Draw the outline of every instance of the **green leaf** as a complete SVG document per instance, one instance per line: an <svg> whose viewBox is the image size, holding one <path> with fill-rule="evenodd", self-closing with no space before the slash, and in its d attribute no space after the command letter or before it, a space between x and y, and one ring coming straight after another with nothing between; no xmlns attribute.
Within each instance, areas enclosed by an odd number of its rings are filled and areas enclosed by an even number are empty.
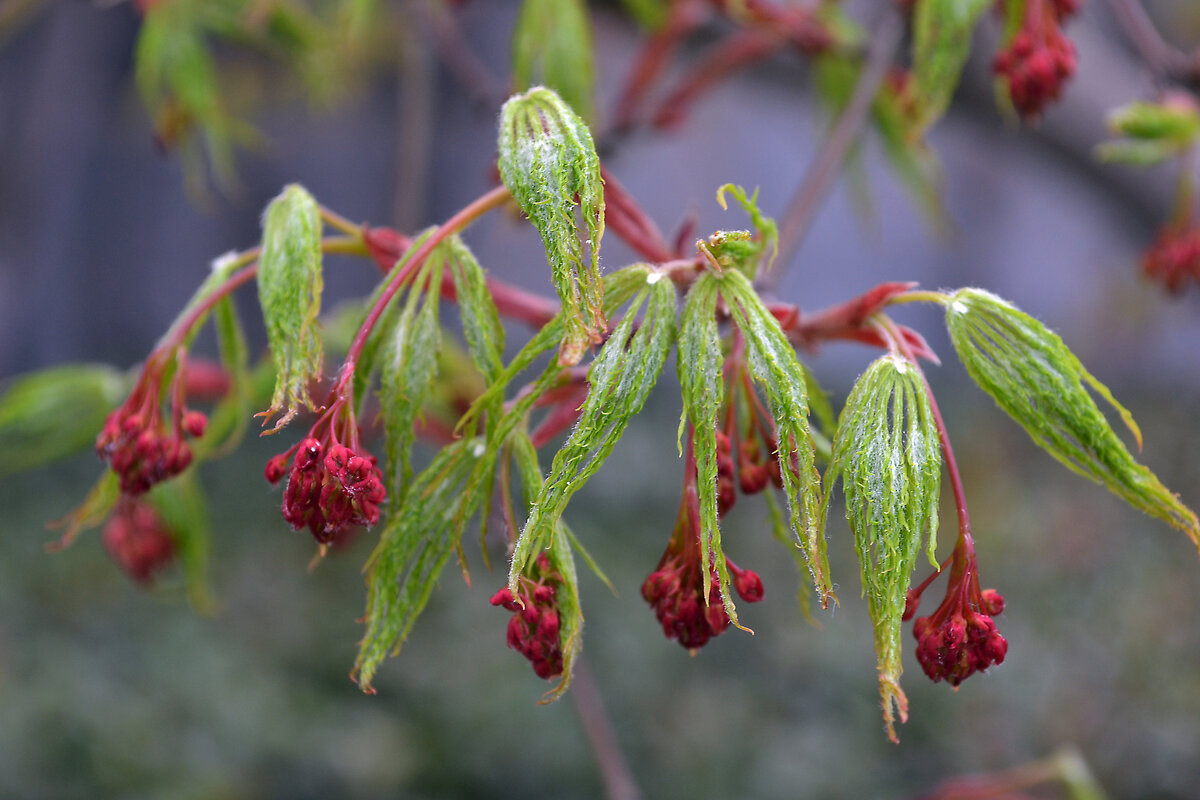
<svg viewBox="0 0 1200 800"><path fill-rule="evenodd" d="M1039 322L1002 299L981 289L961 289L949 298L946 322L954 348L973 380L1043 448L1070 469L1104 485L1134 507L1183 531L1200 547L1200 526L1195 513L1180 502L1151 472L1132 457L1088 391L1089 387L1115 409L1141 446L1141 435L1129 412L1114 399L1108 389L1090 374L1058 336Z"/></svg>
<svg viewBox="0 0 1200 800"><path fill-rule="evenodd" d="M502 108L499 139L499 169L505 185L542 236L555 287L564 306L564 334L559 351L559 362L565 365L578 364L589 342L599 343L606 326L603 310L603 288L599 268L599 249L604 230L604 198L599 159L589 130L583 121L553 90L537 87L509 99ZM587 259L576 222L577 204L587 233Z"/></svg>
<svg viewBox="0 0 1200 800"><path fill-rule="evenodd" d="M215 606L207 575L208 556L210 548L211 529L207 499L192 470L173 480L157 484L148 496L149 501L172 536L183 572L188 599L194 609L202 613L213 613Z"/></svg>
<svg viewBox="0 0 1200 800"><path fill-rule="evenodd" d="M547 553L551 565L564 579L555 596L560 625L559 641L563 656L563 671L556 686L548 692L541 702L546 703L558 700L572 682L574 664L582 648L583 615L578 592L578 581L570 543L574 538L563 521L559 519L554 522L554 532ZM534 446L528 436L522 433L512 436L512 454L521 475L522 489L526 502L532 504L543 489L543 477ZM509 588L514 589L515 581L510 575Z"/></svg>
<svg viewBox="0 0 1200 800"><path fill-rule="evenodd" d="M80 364L51 368L15 378L0 397L0 479L68 457L92 445L108 414L125 398L130 385L127 377L109 366Z"/></svg>
<svg viewBox="0 0 1200 800"><path fill-rule="evenodd" d="M260 303L277 377L270 408L264 414L267 420L280 411L285 412L271 431L279 431L304 407L313 407L307 391L309 383L320 378L323 357L321 340L317 331L322 292L321 223L318 204L300 185L292 184L270 203L265 213L263 239L257 279Z"/></svg>
<svg viewBox="0 0 1200 800"><path fill-rule="evenodd" d="M901 672L901 624L911 577L923 537L928 537L927 555L935 568L941 461L939 436L924 382L915 365L890 354L874 361L857 381L842 411L834 444L834 459L826 475L825 512L839 473L846 499L846 516L854 535L864 589L873 625L883 711L889 737L895 741L894 719L907 720L907 701L899 683Z"/></svg>
<svg viewBox="0 0 1200 800"><path fill-rule="evenodd" d="M1122 140L1100 144L1095 149L1097 158L1104 163L1120 163L1138 167L1150 167L1180 155L1180 149L1169 141L1145 140Z"/></svg>
<svg viewBox="0 0 1200 800"><path fill-rule="evenodd" d="M631 418L640 412L657 380L674 341L676 308L676 293L673 283L661 273L655 272L648 275L646 288L634 298L620 322L589 369L589 390L577 424L554 458L549 475L532 505L529 517L514 549L511 572L514 577L527 571L537 551L547 546L570 499L599 469L623 434ZM645 301L647 310L640 324L634 332L635 316Z"/></svg>
<svg viewBox="0 0 1200 800"><path fill-rule="evenodd" d="M446 240L447 258L453 279L463 328L463 332L472 361L489 384L498 378L503 369L502 362L505 338L505 332L491 294L487 286L486 275L474 255L457 235Z"/></svg>
<svg viewBox="0 0 1200 800"><path fill-rule="evenodd" d="M48 524L49 528L57 530L62 529L63 533L58 540L47 545L47 550L56 551L70 546L80 533L101 524L108 518L121 495L119 477L113 470L105 470L101 476L89 491L80 505L67 515Z"/></svg>
<svg viewBox="0 0 1200 800"><path fill-rule="evenodd" d="M644 29L648 31L658 31L664 26L668 18L669 12L665 0L621 0L621 4L625 11Z"/></svg>
<svg viewBox="0 0 1200 800"><path fill-rule="evenodd" d="M430 253L409 290L404 305L391 328L387 351L382 362L380 399L386 442L386 454L390 483L388 493L390 497L401 498L412 476L411 451L415 438L415 424L437 375L438 360L441 348L441 330L438 319L440 292L447 251L439 245Z"/></svg>
<svg viewBox="0 0 1200 800"><path fill-rule="evenodd" d="M586 6L583 0L523 0L514 33L512 74L516 90L526 90L540 83L554 90L584 119L592 119L592 98L594 75L592 39Z"/></svg>
<svg viewBox="0 0 1200 800"><path fill-rule="evenodd" d="M913 60L912 76L914 98L917 104L919 118L918 129L925 130L940 119L949 105L970 52L972 33L981 16L992 4L991 0L918 0L914 9Z"/></svg>
<svg viewBox="0 0 1200 800"><path fill-rule="evenodd" d="M482 439L459 439L444 448L410 484L397 513L391 515L378 544L366 564L368 597L365 617L367 628L352 672L363 690L373 694L372 678L390 650L397 654L423 609L447 561L456 548L465 526L491 488L490 483L473 491L463 491L481 456L487 458Z"/></svg>
<svg viewBox="0 0 1200 800"><path fill-rule="evenodd" d="M1111 111L1108 120L1109 127L1114 133L1131 139L1155 141L1167 140L1180 147L1191 145L1200 135L1200 111L1192 104L1134 102Z"/></svg>
<svg viewBox="0 0 1200 800"><path fill-rule="evenodd" d="M778 321L764 305L747 277L736 270L723 273L720 287L736 326L745 338L751 375L755 383L764 390L776 428L784 493L788 502L792 529L805 553L815 586L825 607L834 598L820 516L821 495L820 478L815 468L815 454L808 422L808 403L805 373Z"/></svg>
<svg viewBox="0 0 1200 800"><path fill-rule="evenodd" d="M716 317L717 302L720 298L720 277L706 271L692 286L687 295L680 323L677 352L677 373L681 386L683 409L679 429L681 439L688 423L692 426L693 448L697 472L697 491L700 514L701 564L712 564L716 570L725 610L733 624L738 624L729 584L727 563L721 545L721 533L718 525L716 494L717 469L716 436L718 417L723 401L722 349ZM703 596L708 599L711 588L711 570L703 570Z"/></svg>

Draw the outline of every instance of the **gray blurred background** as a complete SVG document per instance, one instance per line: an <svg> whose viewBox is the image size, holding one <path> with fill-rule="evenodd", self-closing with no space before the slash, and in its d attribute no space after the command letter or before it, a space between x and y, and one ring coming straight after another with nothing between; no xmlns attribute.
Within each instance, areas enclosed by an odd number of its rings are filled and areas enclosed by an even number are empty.
<svg viewBox="0 0 1200 800"><path fill-rule="evenodd" d="M679 404L671 370L604 470L573 503L567 518L613 579L619 596L584 576L585 655L632 770L646 797L912 797L959 773L1007 768L1076 746L1114 798L1200 798L1200 560L1183 536L1136 513L1039 452L954 363L936 311L905 307L895 316L925 333L947 363L929 373L957 446L977 531L983 579L1009 600L999 627L1011 643L1007 663L954 691L927 681L909 652L905 685L913 711L899 747L886 743L879 719L871 636L846 527L835 509L829 543L843 606L814 628L797 611L798 575L766 530L759 505L743 499L725 526L729 554L765 577L767 600L744 611L755 637L730 631L693 658L664 638L637 590L668 540L682 477L673 439ZM372 535L307 574L312 540L286 529L260 465L279 445L251 440L235 458L205 467L201 477L214 498L212 576L222 608L213 618L194 615L171 584L142 593L107 561L93 532L64 554L46 555L44 522L73 508L100 468L91 456L0 482L5 554L0 560L0 795L18 797L601 797L602 785L571 700L537 707L544 686L504 643L505 614L486 603L502 579L473 558L469 588L450 567L401 657L386 664L372 698L348 681L364 599L360 570ZM268 146L239 154L240 190L199 205L185 193L178 160L158 155L130 76L137 21L130 7L56 2L0 46L0 379L60 362L104 361L126 367L142 359L219 254L256 243L260 211L285 183L298 182L345 217L412 230L444 219L488 186L496 112L444 72L422 36L402 35L404 69L374 75L334 110L313 111L298 94L277 91L255 115ZM1068 30L1080 48L1079 75L1036 129L1008 127L992 107L986 57L973 60L954 111L931 135L945 168L949 232L938 235L868 145L863 159L873 207L865 214L844 182L831 194L778 290L781 298L815 310L887 280L918 280L927 288L983 285L1046 321L1133 412L1145 429L1144 461L1193 508L1200 502L1200 290L1173 300L1137 275L1137 258L1168 211L1174 173L1100 166L1091 158L1110 108L1150 94L1153 86L1113 25L1104 3L1093 0ZM605 163L668 232L693 211L701 232L746 224L713 203L714 188L727 181L758 188L767 214L783 208L827 127L800 59L785 54L716 87L674 134L640 132L620 143ZM532 289L549 292L541 246L532 228L492 214L466 236L488 270ZM498 79L504 74L516 1L473 0L457 12L466 38ZM632 26L606 6L596 7L600 109L610 108L637 42ZM873 353L852 345L828 347L808 360L838 404ZM368 292L376 275L366 263L333 261L325 278L330 302ZM1146 3L1180 45L1200 41L1200 15L1192 2ZM603 252L609 268L632 257L611 235ZM860 20L873 17L872 3L850 4ZM700 36L672 71L702 53Z"/></svg>

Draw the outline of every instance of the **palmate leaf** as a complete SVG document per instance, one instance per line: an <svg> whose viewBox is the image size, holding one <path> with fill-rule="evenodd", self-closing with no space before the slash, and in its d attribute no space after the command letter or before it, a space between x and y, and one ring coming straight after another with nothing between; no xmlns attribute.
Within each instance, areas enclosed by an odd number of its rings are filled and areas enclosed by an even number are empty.
<svg viewBox="0 0 1200 800"><path fill-rule="evenodd" d="M1089 373L1056 334L1006 301L981 289L961 289L948 299L946 322L953 346L973 380L1028 432L1035 442L1070 469L1105 486L1134 507L1183 531L1200 547L1200 524L1195 513L1180 502L1149 470L1134 459L1102 413L1087 388L1098 394L1115 409L1141 445L1141 434L1128 411L1115 400L1107 388Z"/></svg>
<svg viewBox="0 0 1200 800"><path fill-rule="evenodd" d="M309 383L321 377L323 354L317 326L322 294L321 222L318 204L305 189L293 183L269 204L264 216L262 249L257 277L259 297L271 353L276 367L277 379L269 410L263 413L268 419L277 412L285 412L272 429L278 431L303 408L313 406L307 392Z"/></svg>
<svg viewBox="0 0 1200 800"><path fill-rule="evenodd" d="M842 411L834 444L833 460L827 473L822 519L828 508L836 479L841 476L846 500L846 516L854 535L864 589L873 625L883 712L889 738L896 740L894 724L896 713L903 722L907 717L907 701L899 683L901 672L901 625L908 589L922 539L928 534L928 558L937 567L935 554L941 460L938 432L924 383L915 365L890 354L874 361L857 381Z"/></svg>
<svg viewBox="0 0 1200 800"><path fill-rule="evenodd" d="M380 402L385 434L390 497L400 499L412 476L411 451L415 436L415 424L437 375L438 360L441 348L441 330L438 318L440 292L447 251L439 246L430 253L408 291L405 302L391 328L381 368Z"/></svg>
<svg viewBox="0 0 1200 800"><path fill-rule="evenodd" d="M573 537L562 520L558 519L554 522L555 529L547 554L551 565L563 578L555 597L560 626L559 642L563 655L563 671L557 684L549 691L541 702L545 703L557 700L571 684L574 664L582 648L583 613L579 599L578 582L571 546ZM543 478L536 451L529 437L523 433L512 436L512 453L521 475L522 489L527 504L532 505L543 490ZM514 586L510 578L510 592Z"/></svg>
<svg viewBox="0 0 1200 800"><path fill-rule="evenodd" d="M725 610L732 622L737 625L736 609L731 597L727 564L721 545L721 533L718 525L716 489L717 473L716 429L724 391L722 368L723 355L716 317L717 302L720 298L720 276L706 272L692 286L687 295L680 322L677 351L677 372L681 387L683 407L679 429L680 440L690 424L697 475L697 491L700 514L701 564L711 564L716 570ZM710 597L711 570L703 569L703 597Z"/></svg>
<svg viewBox="0 0 1200 800"><path fill-rule="evenodd" d="M361 642L353 673L361 688L373 693L372 678L390 650L397 653L426 604L443 568L456 548L466 525L491 489L490 483L473 491L463 491L482 457L487 458L483 441L479 438L458 440L444 448L410 484L397 512L391 515L378 544L366 563L368 596L365 618L367 629Z"/></svg>
<svg viewBox="0 0 1200 800"><path fill-rule="evenodd" d="M537 551L548 546L568 501L598 470L623 434L630 419L642 409L658 378L675 338L676 292L673 283L660 272L652 272L647 277L647 285L631 302L622 319L589 369L589 391L577 424L554 458L548 478L532 503L530 515L514 549L509 585L529 567ZM634 332L635 317L644 302L646 306L644 318Z"/></svg>
<svg viewBox="0 0 1200 800"><path fill-rule="evenodd" d="M815 455L808 419L807 381L804 370L777 319L764 305L747 277L739 271L728 271L722 275L720 287L736 326L745 339L752 378L764 391L776 427L784 492L788 503L791 527L804 552L815 585L824 605L834 598L820 519L820 478L815 468Z"/></svg>
<svg viewBox="0 0 1200 800"><path fill-rule="evenodd" d="M912 74L914 98L918 107L919 129L925 130L942 117L950 102L970 52L971 38L976 24L987 9L992 6L992 0L918 0L914 11L913 62Z"/></svg>
<svg viewBox="0 0 1200 800"><path fill-rule="evenodd" d="M599 251L604 229L604 196L599 161L591 135L584 121L553 91L541 86L510 98L502 108L499 135L499 170L506 187L541 235L551 269L553 282L564 307L564 334L559 351L559 362L569 366L579 362L589 342L598 342L606 326L603 310L603 286L599 269ZM587 232L587 258L576 222L577 207Z"/></svg>

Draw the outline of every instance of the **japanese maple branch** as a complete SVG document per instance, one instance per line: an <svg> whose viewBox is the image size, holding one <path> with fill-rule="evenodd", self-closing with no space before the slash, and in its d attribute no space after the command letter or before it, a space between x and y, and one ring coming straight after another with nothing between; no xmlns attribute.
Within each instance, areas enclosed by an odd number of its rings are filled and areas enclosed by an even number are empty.
<svg viewBox="0 0 1200 800"><path fill-rule="evenodd" d="M817 211L830 190L848 155L867 121L875 95L885 76L900 43L903 26L900 14L893 3L886 3L868 49L865 64L850 99L812 161L807 172L780 220L777 265L763 280L767 290L775 287L810 229Z"/></svg>
<svg viewBox="0 0 1200 800"><path fill-rule="evenodd" d="M1169 44L1164 40L1139 0L1109 0L1112 12L1135 48L1157 77L1183 81L1195 84L1200 83L1200 53L1188 54Z"/></svg>

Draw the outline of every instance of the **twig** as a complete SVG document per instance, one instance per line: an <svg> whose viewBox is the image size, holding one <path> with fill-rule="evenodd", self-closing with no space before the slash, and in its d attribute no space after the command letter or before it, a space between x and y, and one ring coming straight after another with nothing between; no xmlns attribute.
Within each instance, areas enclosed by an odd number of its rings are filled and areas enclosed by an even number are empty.
<svg viewBox="0 0 1200 800"><path fill-rule="evenodd" d="M639 800L641 794L621 751L610 720L605 710L596 684L585 662L580 658L575 665L571 696L595 758L609 800Z"/></svg>
<svg viewBox="0 0 1200 800"><path fill-rule="evenodd" d="M1200 56L1188 54L1167 43L1160 34L1139 0L1109 0L1112 12L1143 59L1159 79L1171 79L1200 84Z"/></svg>
<svg viewBox="0 0 1200 800"><path fill-rule="evenodd" d="M768 290L775 287L811 227L817 211L834 182L845 160L868 118L875 95L886 74L901 40L902 20L893 3L886 3L866 55L866 63L849 101L818 151L801 183L782 216L779 232L777 267L766 275L763 282Z"/></svg>

